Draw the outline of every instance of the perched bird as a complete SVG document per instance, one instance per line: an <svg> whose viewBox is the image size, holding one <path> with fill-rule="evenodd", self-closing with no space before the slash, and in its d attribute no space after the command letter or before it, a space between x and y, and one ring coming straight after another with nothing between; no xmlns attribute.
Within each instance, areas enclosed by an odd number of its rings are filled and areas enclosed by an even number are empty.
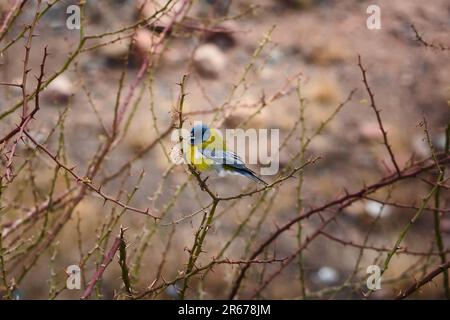
<svg viewBox="0 0 450 320"><path fill-rule="evenodd" d="M247 168L243 160L233 152L228 150L220 132L213 128L209 128L206 124L202 123L194 126L191 131L189 146L186 151L187 161L195 167L198 171L202 172L212 170L216 171L221 176L228 174L235 174L242 175L257 182L267 185L267 183L256 175L253 171Z"/></svg>

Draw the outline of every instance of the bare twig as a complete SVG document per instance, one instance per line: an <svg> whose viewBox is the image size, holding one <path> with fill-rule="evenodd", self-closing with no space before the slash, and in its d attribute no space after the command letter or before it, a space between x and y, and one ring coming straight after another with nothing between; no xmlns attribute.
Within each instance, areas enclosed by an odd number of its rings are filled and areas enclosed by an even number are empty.
<svg viewBox="0 0 450 320"><path fill-rule="evenodd" d="M398 175L402 174L401 173L393 152L387 138L387 133L385 129L380 115L380 110L376 106L374 95L368 83L366 72L362 64L361 57L362 56L358 55L358 65L361 71L363 78L363 82L367 91L369 95L370 101L370 105L376 115L377 121L381 132L383 136L383 140L392 162Z"/></svg>
<svg viewBox="0 0 450 320"><path fill-rule="evenodd" d="M450 47L440 43L431 43L424 39L417 29L414 24L411 24L411 28L413 31L415 35L417 41L424 46L435 50L445 51L450 50Z"/></svg>

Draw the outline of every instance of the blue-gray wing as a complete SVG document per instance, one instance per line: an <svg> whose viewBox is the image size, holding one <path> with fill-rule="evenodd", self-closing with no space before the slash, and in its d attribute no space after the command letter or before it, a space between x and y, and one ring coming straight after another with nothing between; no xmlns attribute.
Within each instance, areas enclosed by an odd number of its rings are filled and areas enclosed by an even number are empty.
<svg viewBox="0 0 450 320"><path fill-rule="evenodd" d="M214 161L216 164L227 165L235 167L240 167L244 166L245 168L245 164L240 157L233 152L231 151L217 150L213 149L211 150L207 149L203 149L202 154L206 157Z"/></svg>
<svg viewBox="0 0 450 320"><path fill-rule="evenodd" d="M255 181L263 183L265 186L267 183L256 175L253 171L247 168L245 164L240 157L233 152L229 151L217 150L213 149L211 150L207 149L203 149L202 154L207 158L213 160L216 165L222 166L223 169L231 171L245 176Z"/></svg>

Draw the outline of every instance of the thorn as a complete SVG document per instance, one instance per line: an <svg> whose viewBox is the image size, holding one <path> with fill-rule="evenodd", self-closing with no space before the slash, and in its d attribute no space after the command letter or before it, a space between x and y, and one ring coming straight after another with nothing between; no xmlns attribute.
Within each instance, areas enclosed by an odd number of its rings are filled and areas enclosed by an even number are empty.
<svg viewBox="0 0 450 320"><path fill-rule="evenodd" d="M343 187L345 195L348 196L349 196L349 193L346 187Z"/></svg>

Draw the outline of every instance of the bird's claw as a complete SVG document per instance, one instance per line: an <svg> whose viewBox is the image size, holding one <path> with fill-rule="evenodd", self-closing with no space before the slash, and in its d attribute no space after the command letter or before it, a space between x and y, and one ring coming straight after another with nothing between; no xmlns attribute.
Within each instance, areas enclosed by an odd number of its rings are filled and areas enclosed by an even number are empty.
<svg viewBox="0 0 450 320"><path fill-rule="evenodd" d="M206 178L202 180L201 178L201 180L202 184L201 182L201 188L204 192L206 188L206 182L209 178L209 176L206 177Z"/></svg>

